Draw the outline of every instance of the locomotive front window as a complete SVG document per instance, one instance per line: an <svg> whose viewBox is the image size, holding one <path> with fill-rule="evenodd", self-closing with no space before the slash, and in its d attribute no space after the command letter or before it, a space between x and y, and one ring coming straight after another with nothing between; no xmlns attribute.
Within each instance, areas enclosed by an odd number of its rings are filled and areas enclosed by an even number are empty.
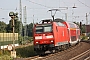
<svg viewBox="0 0 90 60"><path fill-rule="evenodd" d="M45 25L40 25L36 26L36 33L40 33L47 32L52 32L52 25L51 24L47 25L49 24Z"/></svg>
<svg viewBox="0 0 90 60"><path fill-rule="evenodd" d="M36 26L36 33L40 33L43 32L43 27L38 26L37 28Z"/></svg>

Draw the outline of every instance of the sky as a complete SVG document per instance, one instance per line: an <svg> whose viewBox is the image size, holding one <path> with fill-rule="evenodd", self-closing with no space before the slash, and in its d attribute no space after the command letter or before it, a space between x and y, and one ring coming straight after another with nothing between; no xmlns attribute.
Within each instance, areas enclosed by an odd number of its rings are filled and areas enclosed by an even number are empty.
<svg viewBox="0 0 90 60"><path fill-rule="evenodd" d="M22 2L22 24L24 21L24 16L23 9L26 5L26 10L27 24L32 23L34 19L34 22L39 22L44 19L52 19L51 14L52 13L48 10L54 9L58 9L60 10L56 12L55 16L55 18L60 18L66 20L66 16L67 16L67 21L72 21L70 22L76 21L74 22L79 22L81 21L84 25L86 22L86 12L88 16L87 15L88 24L90 24L90 0L21 0ZM20 10L20 0L0 0L0 21L2 21L8 24L10 19L11 19L9 16L9 12L12 12L10 11L21 13L19 12ZM72 8L73 6L78 7L76 8ZM54 10L52 14L53 14L55 13ZM66 13L67 15L65 15Z"/></svg>

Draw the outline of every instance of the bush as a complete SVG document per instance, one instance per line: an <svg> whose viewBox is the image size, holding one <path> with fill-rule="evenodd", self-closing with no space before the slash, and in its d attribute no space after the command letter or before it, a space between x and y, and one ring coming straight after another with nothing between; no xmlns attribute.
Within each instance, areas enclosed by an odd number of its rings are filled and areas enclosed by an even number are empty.
<svg viewBox="0 0 90 60"><path fill-rule="evenodd" d="M88 36L81 36L81 40L88 40Z"/></svg>
<svg viewBox="0 0 90 60"><path fill-rule="evenodd" d="M18 48L16 49L17 53L17 56L22 57L26 57L35 56L36 54L34 51L33 46L26 46L28 47Z"/></svg>

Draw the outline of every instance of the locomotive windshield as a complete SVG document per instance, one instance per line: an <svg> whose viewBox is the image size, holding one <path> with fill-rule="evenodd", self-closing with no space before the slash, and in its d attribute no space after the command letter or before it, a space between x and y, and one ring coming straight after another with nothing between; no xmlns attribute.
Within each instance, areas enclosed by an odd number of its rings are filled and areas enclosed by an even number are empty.
<svg viewBox="0 0 90 60"><path fill-rule="evenodd" d="M47 32L52 32L52 24L44 24L42 25L37 25L35 29L36 29L36 33L40 33Z"/></svg>

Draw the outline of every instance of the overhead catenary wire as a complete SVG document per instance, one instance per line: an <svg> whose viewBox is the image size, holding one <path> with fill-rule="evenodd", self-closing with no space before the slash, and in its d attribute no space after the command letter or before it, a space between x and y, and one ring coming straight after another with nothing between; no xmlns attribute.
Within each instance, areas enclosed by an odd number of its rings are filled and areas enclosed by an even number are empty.
<svg viewBox="0 0 90 60"><path fill-rule="evenodd" d="M34 2L30 0L25 0L32 3L38 5L48 8L53 8L55 7L51 7L38 3ZM90 8L90 6L88 6L88 5L84 3L79 0L76 0L79 2L89 8ZM0 8L0 10L15 10L17 8L13 9L6 9ZM61 1L66 5L67 5L63 0ZM38 8L34 8L36 9L38 9ZM41 9L42 9L44 8L39 8ZM33 9L33 8L29 8L32 9ZM19 10L18 8L17 10Z"/></svg>
<svg viewBox="0 0 90 60"><path fill-rule="evenodd" d="M76 0L85 6L89 8L90 8L90 6L88 6L88 5L84 3L79 0Z"/></svg>
<svg viewBox="0 0 90 60"><path fill-rule="evenodd" d="M52 8L54 7L50 7L39 3L34 2L30 0L25 0L28 1L34 4L42 6L48 8Z"/></svg>
<svg viewBox="0 0 90 60"><path fill-rule="evenodd" d="M63 3L67 6L69 6L65 3L66 2L62 0Z"/></svg>

